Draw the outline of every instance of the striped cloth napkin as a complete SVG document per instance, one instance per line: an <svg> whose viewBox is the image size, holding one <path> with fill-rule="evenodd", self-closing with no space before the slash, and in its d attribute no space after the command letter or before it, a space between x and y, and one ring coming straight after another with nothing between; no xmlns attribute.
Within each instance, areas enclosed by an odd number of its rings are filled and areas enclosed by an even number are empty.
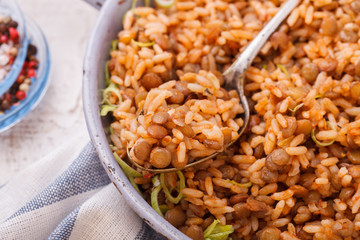
<svg viewBox="0 0 360 240"><path fill-rule="evenodd" d="M83 134L75 137L43 159L38 161L12 178L9 182L0 187L0 239L32 240L47 239L120 239L128 240L141 239L163 240L164 238L160 236L139 218L134 211L130 209L108 177L99 160L95 150L87 135Z"/></svg>

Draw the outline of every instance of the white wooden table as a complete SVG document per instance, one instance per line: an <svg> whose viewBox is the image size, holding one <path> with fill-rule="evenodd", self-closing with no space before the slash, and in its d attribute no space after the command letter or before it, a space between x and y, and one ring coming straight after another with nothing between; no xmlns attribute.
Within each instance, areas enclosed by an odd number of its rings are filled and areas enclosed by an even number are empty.
<svg viewBox="0 0 360 240"><path fill-rule="evenodd" d="M82 64L88 38L97 16L97 11L80 0L17 0L24 13L36 21L46 35L50 48L52 61L51 82L47 92L39 106L19 123L10 129L0 134L0 185L7 181L12 175L40 159L50 152L78 131L84 131L86 127L82 109L81 89L82 75Z"/></svg>

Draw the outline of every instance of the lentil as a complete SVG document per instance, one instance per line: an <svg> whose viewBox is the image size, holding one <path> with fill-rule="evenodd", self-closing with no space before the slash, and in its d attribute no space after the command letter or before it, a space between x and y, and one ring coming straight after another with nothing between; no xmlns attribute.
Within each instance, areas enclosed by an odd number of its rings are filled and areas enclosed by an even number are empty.
<svg viewBox="0 0 360 240"><path fill-rule="evenodd" d="M319 71L317 65L313 63L306 63L301 69L301 74L305 79L307 82L312 83L315 81L318 75Z"/></svg>
<svg viewBox="0 0 360 240"><path fill-rule="evenodd" d="M356 32L355 34L355 32L351 30L343 29L340 33L340 38L343 42L354 43L358 41L358 36Z"/></svg>
<svg viewBox="0 0 360 240"><path fill-rule="evenodd" d="M165 124L168 120L170 116L167 112L159 112L155 113L152 117L152 121L156 124Z"/></svg>
<svg viewBox="0 0 360 240"><path fill-rule="evenodd" d="M173 208L166 212L165 217L166 220L171 223L174 227L178 228L184 225L184 224L186 220L186 216L184 212L178 208Z"/></svg>
<svg viewBox="0 0 360 240"><path fill-rule="evenodd" d="M168 166L171 162L171 154L166 148L162 148L158 147L152 150L150 156L150 162L154 167L159 168L164 168Z"/></svg>
<svg viewBox="0 0 360 240"><path fill-rule="evenodd" d="M321 25L321 30L324 35L331 36L335 35L337 32L337 20L332 17L327 17L329 18L324 18Z"/></svg>
<svg viewBox="0 0 360 240"><path fill-rule="evenodd" d="M147 131L149 134L151 136L157 139L161 139L165 137L168 133L167 129L162 126L155 124L153 125L152 125L148 127Z"/></svg>
<svg viewBox="0 0 360 240"><path fill-rule="evenodd" d="M164 82L162 80L157 74L153 73L147 73L142 77L140 81L142 85L148 91L149 91L153 88L157 88L159 86Z"/></svg>

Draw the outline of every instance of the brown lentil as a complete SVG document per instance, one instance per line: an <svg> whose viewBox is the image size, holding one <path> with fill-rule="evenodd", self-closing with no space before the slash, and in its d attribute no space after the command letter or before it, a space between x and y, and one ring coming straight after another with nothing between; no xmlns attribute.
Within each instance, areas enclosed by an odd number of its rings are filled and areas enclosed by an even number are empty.
<svg viewBox="0 0 360 240"><path fill-rule="evenodd" d="M311 121L310 121L306 119L301 119L303 120L297 120L297 126L295 134L298 135L302 133L306 135L309 135L310 134L312 129L312 125Z"/></svg>
<svg viewBox="0 0 360 240"><path fill-rule="evenodd" d="M279 49L278 48L282 49L286 49L288 45L289 41L289 39L286 33L279 31L277 32L276 32L271 36L270 41L275 50Z"/></svg>
<svg viewBox="0 0 360 240"><path fill-rule="evenodd" d="M347 154L347 156L351 163L359 165L360 163L360 150L356 149L354 149L350 151Z"/></svg>
<svg viewBox="0 0 360 240"><path fill-rule="evenodd" d="M167 129L162 126L154 124L155 125L150 125L147 130L147 131L149 134L151 136L157 139L161 139L165 137L168 133Z"/></svg>
<svg viewBox="0 0 360 240"><path fill-rule="evenodd" d="M194 131L188 124L184 124L184 126L177 126L178 129L186 136L190 138L193 138L195 136L195 132Z"/></svg>
<svg viewBox="0 0 360 240"><path fill-rule="evenodd" d="M343 29L340 33L340 38L343 42L354 43L358 41L358 36L356 32L355 34L355 32L351 30Z"/></svg>
<svg viewBox="0 0 360 240"><path fill-rule="evenodd" d="M326 17L328 18L324 18L321 25L321 30L324 35L328 36L332 36L336 34L337 32L337 20L332 17Z"/></svg>
<svg viewBox="0 0 360 240"><path fill-rule="evenodd" d="M184 224L186 220L186 216L184 212L178 208L173 208L166 212L165 217L166 220L171 223L174 227L178 228L184 225Z"/></svg>
<svg viewBox="0 0 360 240"><path fill-rule="evenodd" d="M166 148L162 148L158 147L152 150L150 156L150 162L154 167L159 168L164 168L171 164L171 154Z"/></svg>
<svg viewBox="0 0 360 240"><path fill-rule="evenodd" d="M277 182L278 178L278 172L276 171L270 171L267 167L263 167L261 171L261 178L268 183L273 183Z"/></svg>
<svg viewBox="0 0 360 240"><path fill-rule="evenodd" d="M151 145L147 142L145 140L141 140L136 142L132 149L133 149L134 155L135 157L142 161L146 161L149 157L151 150Z"/></svg>
<svg viewBox="0 0 360 240"><path fill-rule="evenodd" d="M194 240L202 240L204 239L203 235L203 231L201 227L197 225L190 225L185 234L189 237Z"/></svg>
<svg viewBox="0 0 360 240"><path fill-rule="evenodd" d="M171 91L173 95L168 99L169 103L178 104L179 104L183 103L184 99L184 95L181 91L174 89L169 90Z"/></svg>
<svg viewBox="0 0 360 240"><path fill-rule="evenodd" d="M224 165L219 168L219 169L222 173L224 179L233 179L233 178L235 174L234 168L232 166L228 165Z"/></svg>
<svg viewBox="0 0 360 240"><path fill-rule="evenodd" d="M168 120L170 116L167 112L159 112L155 113L152 117L152 122L156 124L165 124Z"/></svg>
<svg viewBox="0 0 360 240"><path fill-rule="evenodd" d="M147 73L141 78L140 82L143 87L148 91L149 91L153 88L156 88L160 86L163 82L162 80L157 74L153 73Z"/></svg>
<svg viewBox="0 0 360 240"><path fill-rule="evenodd" d="M301 74L307 82L312 83L315 81L319 73L319 71L317 65L313 63L306 63L301 69Z"/></svg>

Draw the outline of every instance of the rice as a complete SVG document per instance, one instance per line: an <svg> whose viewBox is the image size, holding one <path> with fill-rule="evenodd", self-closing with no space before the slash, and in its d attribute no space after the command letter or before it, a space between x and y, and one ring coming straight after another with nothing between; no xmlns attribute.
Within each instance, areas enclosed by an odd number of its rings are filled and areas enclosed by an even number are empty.
<svg viewBox="0 0 360 240"><path fill-rule="evenodd" d="M105 105L115 106L111 132L112 150L126 159L126 146L136 146L143 141L150 145L149 153L134 148L141 153L137 162L148 168L156 168L167 161L165 168L174 167L180 169L184 176L186 187L180 190L178 176L174 173L173 178L165 178L172 195L182 194L181 202L175 203L161 190L158 199L159 203L180 214L176 217L185 216L179 230L190 236L189 231L196 228L200 237L215 218L223 225L231 225L234 232L229 235L232 239L266 239L267 233L276 240L311 239L360 239L360 233L360 105L360 65L359 22L360 4L358 0L345 1L323 0L303 0L265 44L256 58L245 74L245 94L250 101L251 114L249 124L241 138L228 148L227 144L237 139L237 131L245 124L241 116L244 111L236 92L225 90L222 74L278 10L282 1L177 1L170 9L139 7L125 13L123 30L119 33L117 48L110 53L111 59L108 65L110 80L117 88L106 96ZM147 178L134 178L149 203L153 186ZM196 166L184 169L185 165L216 152L224 152ZM159 149L168 157L149 160L151 152ZM138 46L132 40L150 45L144 47ZM173 224L171 218L164 217Z"/></svg>
<svg viewBox="0 0 360 240"><path fill-rule="evenodd" d="M238 155L234 155L236 156L233 156L232 161L234 163L240 164L244 163L247 164L251 163L250 164L254 162L255 161L255 157L253 156Z"/></svg>
<svg viewBox="0 0 360 240"><path fill-rule="evenodd" d="M207 199L209 200L204 200L204 204L207 206L212 207L218 207L216 208L224 207L228 204L227 203L226 199Z"/></svg>
<svg viewBox="0 0 360 240"><path fill-rule="evenodd" d="M301 155L306 153L307 152L307 148L303 146L299 146L301 147L288 147L285 149L288 154L291 155Z"/></svg>
<svg viewBox="0 0 360 240"><path fill-rule="evenodd" d="M213 185L210 177L206 177L205 182L205 187L206 191L209 196L213 195Z"/></svg>
<svg viewBox="0 0 360 240"><path fill-rule="evenodd" d="M189 188L184 188L182 191L182 193L188 197L197 198L201 198L203 196L203 192L201 191Z"/></svg>
<svg viewBox="0 0 360 240"><path fill-rule="evenodd" d="M286 200L293 196L294 194L294 192L290 189L280 192L277 192L273 194L272 194L271 198L278 201L282 200Z"/></svg>
<svg viewBox="0 0 360 240"><path fill-rule="evenodd" d="M273 220L278 219L282 212L285 206L285 202L286 201L282 200L278 202L275 207L274 211L272 212L271 219Z"/></svg>

